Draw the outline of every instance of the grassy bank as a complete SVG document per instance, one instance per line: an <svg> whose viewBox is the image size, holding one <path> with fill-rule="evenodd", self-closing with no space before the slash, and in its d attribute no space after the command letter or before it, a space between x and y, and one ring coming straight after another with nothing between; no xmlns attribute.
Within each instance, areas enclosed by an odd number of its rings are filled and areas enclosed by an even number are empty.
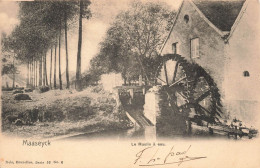
<svg viewBox="0 0 260 168"><path fill-rule="evenodd" d="M10 92L4 91L2 95L2 130L3 134L22 137L43 138L48 138L63 135L68 135L77 133L96 132L107 130L126 129L131 127L131 124L125 115L123 109L119 108L113 94L106 92L99 85L94 87L89 87L81 92L77 92L74 90L53 90L43 93L31 92L33 93L28 93L32 100L20 101L14 99L14 95ZM17 117L20 121L19 125L14 122L10 121L9 117Z"/></svg>

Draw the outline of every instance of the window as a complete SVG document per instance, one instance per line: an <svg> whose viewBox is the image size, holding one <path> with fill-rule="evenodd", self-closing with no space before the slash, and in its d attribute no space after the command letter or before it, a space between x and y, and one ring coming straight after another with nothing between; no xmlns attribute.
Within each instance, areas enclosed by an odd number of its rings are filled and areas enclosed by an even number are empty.
<svg viewBox="0 0 260 168"><path fill-rule="evenodd" d="M186 15L184 17L185 22L188 23L189 21L189 17L190 16Z"/></svg>
<svg viewBox="0 0 260 168"><path fill-rule="evenodd" d="M243 73L244 77L249 77L250 75L248 71L244 71Z"/></svg>
<svg viewBox="0 0 260 168"><path fill-rule="evenodd" d="M172 46L172 50L173 54L177 54L177 45L178 47L177 43L178 45L177 41L176 43L173 43Z"/></svg>
<svg viewBox="0 0 260 168"><path fill-rule="evenodd" d="M191 39L191 58L199 58L199 38L193 38L195 39Z"/></svg>

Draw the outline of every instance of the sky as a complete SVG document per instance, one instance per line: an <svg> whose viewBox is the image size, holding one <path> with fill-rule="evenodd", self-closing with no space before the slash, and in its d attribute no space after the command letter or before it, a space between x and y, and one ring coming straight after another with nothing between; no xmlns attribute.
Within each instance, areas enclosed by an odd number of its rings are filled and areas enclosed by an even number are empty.
<svg viewBox="0 0 260 168"><path fill-rule="evenodd" d="M107 30L115 17L119 12L128 8L129 4L132 0L91 0L91 6L92 18L88 20L83 19L83 32L82 55L82 72L86 71L89 67L89 63L91 59L98 53L99 49L99 44L105 36ZM18 14L19 8L18 3L14 1L0 1L0 31L9 34L11 33L15 26L19 24ZM77 43L78 45L78 23L74 23L76 24L69 30L68 34L69 64L69 71L76 72ZM156 1L168 3L172 10L177 10L180 4L181 0L153 0ZM61 54L61 73L65 72L65 52L64 45L62 45ZM47 70L49 75L50 61L50 50L47 54ZM26 76L26 68L21 66L20 70L22 75ZM148 0L141 0L144 1L150 1ZM64 39L64 35L62 38Z"/></svg>

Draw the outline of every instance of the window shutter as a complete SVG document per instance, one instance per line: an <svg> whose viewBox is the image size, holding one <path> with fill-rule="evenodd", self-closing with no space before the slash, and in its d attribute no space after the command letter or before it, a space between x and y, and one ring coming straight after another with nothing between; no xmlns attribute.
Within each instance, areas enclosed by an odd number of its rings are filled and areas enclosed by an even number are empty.
<svg viewBox="0 0 260 168"><path fill-rule="evenodd" d="M199 38L194 38L196 39L192 39L191 42L191 56L192 58L196 58L199 57Z"/></svg>

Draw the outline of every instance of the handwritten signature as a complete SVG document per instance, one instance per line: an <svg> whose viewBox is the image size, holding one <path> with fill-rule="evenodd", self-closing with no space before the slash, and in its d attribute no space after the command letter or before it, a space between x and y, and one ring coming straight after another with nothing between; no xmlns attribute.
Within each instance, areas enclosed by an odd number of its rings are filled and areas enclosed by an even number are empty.
<svg viewBox="0 0 260 168"><path fill-rule="evenodd" d="M153 146L145 148L137 153L136 156L136 160L135 158L134 164L141 166L154 166L158 165L177 164L179 166L184 162L206 158L205 156L201 157L192 157L187 155L191 147L191 144L186 150L180 151L176 151L174 150L174 146L172 146L169 152L165 153L158 154L159 148L158 148L155 150L154 151L155 147ZM150 154L152 154L152 158L151 156Z"/></svg>

